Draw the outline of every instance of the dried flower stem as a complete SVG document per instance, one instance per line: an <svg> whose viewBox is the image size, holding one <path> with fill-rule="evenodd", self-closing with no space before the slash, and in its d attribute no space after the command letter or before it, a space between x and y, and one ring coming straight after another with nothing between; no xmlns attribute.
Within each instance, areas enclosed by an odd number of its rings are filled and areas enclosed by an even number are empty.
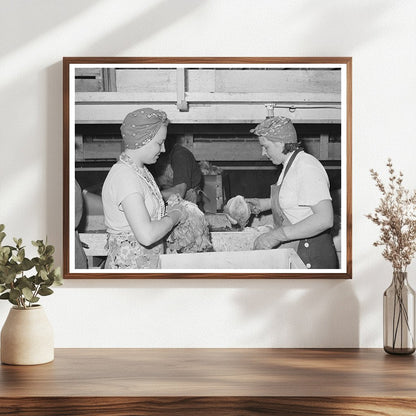
<svg viewBox="0 0 416 416"><path fill-rule="evenodd" d="M411 262L416 252L416 191L410 191L403 186L403 172L397 174L393 167L391 159L388 159L387 165L389 174L389 179L386 185L381 181L378 173L372 169L370 171L373 179L382 195L379 205L373 213L365 216L380 227L380 233L379 240L373 243L374 246L385 246L382 254L385 259L392 263L394 271L406 271L407 267Z"/></svg>

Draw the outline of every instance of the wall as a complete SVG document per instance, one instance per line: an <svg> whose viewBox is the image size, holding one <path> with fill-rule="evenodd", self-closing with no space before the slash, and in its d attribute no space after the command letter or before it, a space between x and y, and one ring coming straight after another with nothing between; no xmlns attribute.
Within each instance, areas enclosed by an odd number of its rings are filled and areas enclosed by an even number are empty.
<svg viewBox="0 0 416 416"><path fill-rule="evenodd" d="M392 157L395 165L404 172L406 185L416 188L414 123L416 80L414 73L416 61L416 3L403 0L276 1L260 0L206 0L117 1L109 0L35 0L29 1L3 0L0 24L0 223L5 223L9 236L19 236L28 241L46 236L57 246L57 263L62 259L62 56L353 56L353 279L348 281L304 280L249 281L233 280L68 281L43 303L55 328L56 347L382 347L382 292L390 283L391 269L371 243L377 238L377 228L363 216L375 207L378 195L368 173L371 166L382 172L388 156ZM6 317L9 305L4 301L0 306L0 326ZM416 266L412 265L410 281L416 287Z"/></svg>

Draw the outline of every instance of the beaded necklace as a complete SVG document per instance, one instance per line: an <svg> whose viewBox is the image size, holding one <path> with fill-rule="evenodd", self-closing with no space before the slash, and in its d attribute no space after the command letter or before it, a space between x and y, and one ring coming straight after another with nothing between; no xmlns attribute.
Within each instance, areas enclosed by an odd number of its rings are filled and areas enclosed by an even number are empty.
<svg viewBox="0 0 416 416"><path fill-rule="evenodd" d="M157 219L160 220L165 213L165 204L163 198L159 189L152 175L149 171L146 166L140 167L134 162L130 156L124 152L120 154L119 160L134 170L139 177L144 181L153 195L156 199L159 205L158 210L158 215Z"/></svg>

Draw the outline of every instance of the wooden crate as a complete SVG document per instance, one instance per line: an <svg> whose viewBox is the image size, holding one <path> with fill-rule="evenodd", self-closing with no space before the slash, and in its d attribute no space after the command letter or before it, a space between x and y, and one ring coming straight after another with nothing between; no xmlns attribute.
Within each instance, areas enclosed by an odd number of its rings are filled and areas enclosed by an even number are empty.
<svg viewBox="0 0 416 416"><path fill-rule="evenodd" d="M253 229L249 231L237 231L211 232L212 246L213 244L214 251L218 252L229 251L249 251L253 249L254 240L261 234Z"/></svg>
<svg viewBox="0 0 416 416"><path fill-rule="evenodd" d="M202 198L203 200L203 208L205 212L211 213L215 213L221 210L223 205L223 193L222 178L221 173L217 175L204 175L203 194Z"/></svg>
<svg viewBox="0 0 416 416"><path fill-rule="evenodd" d="M160 256L160 265L161 269L216 269L220 270L225 269L241 270L254 269L306 269L305 265L293 249L285 249L281 249L254 251L245 251L215 252L201 253L165 254Z"/></svg>

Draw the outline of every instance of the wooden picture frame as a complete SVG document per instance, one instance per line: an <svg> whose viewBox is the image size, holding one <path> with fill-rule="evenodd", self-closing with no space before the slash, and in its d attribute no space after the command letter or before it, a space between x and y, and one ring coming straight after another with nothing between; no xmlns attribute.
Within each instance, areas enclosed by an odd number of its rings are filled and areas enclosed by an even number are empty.
<svg viewBox="0 0 416 416"><path fill-rule="evenodd" d="M352 278L352 136L352 57L231 57L64 57L63 62L63 262L64 278L148 278L152 279L181 278L239 279L310 278ZM218 164L220 174L214 175L213 197L209 199L210 210L220 209L236 190L243 192L245 184L254 181L250 175L266 178L276 174L275 167L266 159L261 157L261 147L249 130L269 116L283 115L291 118L305 149L321 161L331 181L331 194L339 230L333 241L338 242L339 269L307 269L295 252L288 249L259 251L246 250L230 252L218 250L214 253L182 254L160 256L162 268L129 270L104 269L105 253L105 228L102 215L94 215L94 211L85 200L85 192L100 194L99 187L121 148L120 124L126 114L140 107L150 107L165 110L171 122L168 127L177 135L184 135L196 153L197 160L210 160L211 164ZM84 212L86 204L88 212L86 223L79 233L89 260L88 269L75 267L75 184L77 180L84 189ZM267 184L266 179L257 181L264 188ZM231 238L243 238L235 230ZM214 235L222 241L226 234ZM178 263L183 264L179 269L170 265ZM207 268L210 263L215 263L215 267Z"/></svg>

